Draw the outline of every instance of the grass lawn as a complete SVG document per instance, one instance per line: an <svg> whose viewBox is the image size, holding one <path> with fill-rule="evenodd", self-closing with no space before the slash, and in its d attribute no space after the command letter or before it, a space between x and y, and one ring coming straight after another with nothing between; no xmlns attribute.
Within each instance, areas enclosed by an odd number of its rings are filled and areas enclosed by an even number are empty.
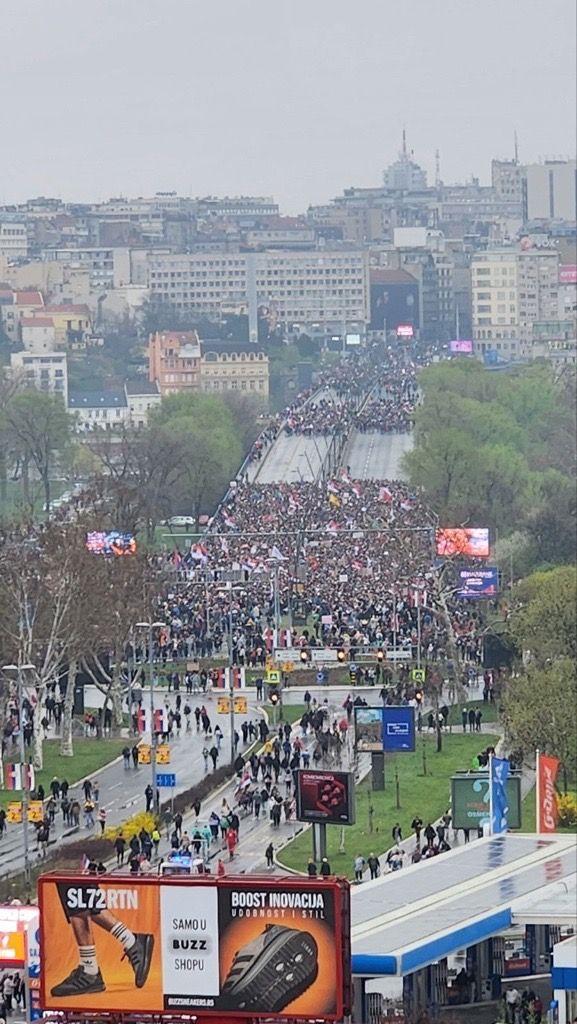
<svg viewBox="0 0 577 1024"><path fill-rule="evenodd" d="M85 777L96 773L119 755L126 744L126 739L74 739L74 754L72 758L62 757L59 752L60 740L47 740L44 744L44 769L36 774L36 784L42 784L49 795L49 785L54 775L61 780L65 778L72 784ZM20 799L20 792L1 790L0 795L0 803L5 805L8 801ZM10 762L10 755L4 759Z"/></svg>
<svg viewBox="0 0 577 1024"><path fill-rule="evenodd" d="M340 853L341 829L333 826L327 829L327 852L333 873L353 877L353 858L360 853L366 858L372 851L379 855L392 845L391 832L396 821L401 824L404 836L410 835L410 823L417 813L425 824L437 820L450 804L450 777L455 771L467 769L474 754L487 745L496 744L499 737L487 734L480 735L457 734L443 736L443 751L437 754L434 738L425 736L417 741L417 750L413 753L386 756L385 771L385 790L377 793L371 790L370 776L356 788L356 825L344 828L345 853ZM280 852L279 862L289 868L304 871L312 849L312 833L308 829ZM400 809L396 808L395 768L399 776ZM426 757L427 776L423 775L423 749ZM371 833L369 825L369 806L373 808Z"/></svg>
<svg viewBox="0 0 577 1024"><path fill-rule="evenodd" d="M532 833L536 832L536 797L535 788L532 788L526 795L522 802L522 822L521 831ZM561 833L575 833L576 829L575 826L571 827L564 827L560 826L557 830ZM569 795L577 796L577 792L569 789Z"/></svg>
<svg viewBox="0 0 577 1024"><path fill-rule="evenodd" d="M480 708L482 711L482 723L488 723L500 721L499 705L496 703L485 702L481 700L461 702L451 706L448 720L449 724L462 726L461 713L464 706L467 710Z"/></svg>

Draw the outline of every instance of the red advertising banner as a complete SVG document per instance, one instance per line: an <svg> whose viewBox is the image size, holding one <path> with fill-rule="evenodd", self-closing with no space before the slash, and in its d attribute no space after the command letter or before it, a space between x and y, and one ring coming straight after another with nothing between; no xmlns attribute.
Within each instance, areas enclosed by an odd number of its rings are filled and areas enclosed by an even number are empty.
<svg viewBox="0 0 577 1024"><path fill-rule="evenodd" d="M556 831L558 815L555 784L560 762L558 758L551 756L539 754L537 770L538 774L537 783L537 833L552 833Z"/></svg>
<svg viewBox="0 0 577 1024"><path fill-rule="evenodd" d="M577 265L566 264L566 265L559 265L559 284L577 284Z"/></svg>

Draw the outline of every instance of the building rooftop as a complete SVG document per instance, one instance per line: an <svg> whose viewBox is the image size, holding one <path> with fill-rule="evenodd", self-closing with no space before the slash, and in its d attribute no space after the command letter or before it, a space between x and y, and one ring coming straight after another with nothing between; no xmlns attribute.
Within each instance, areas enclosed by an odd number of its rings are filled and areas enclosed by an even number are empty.
<svg viewBox="0 0 577 1024"><path fill-rule="evenodd" d="M126 394L131 396L160 395L158 384L155 382L151 382L143 379L138 381L130 381L125 383L125 388Z"/></svg>
<svg viewBox="0 0 577 1024"><path fill-rule="evenodd" d="M99 390L73 391L69 392L68 403L69 408L73 409L94 408L127 408L127 402L126 395L123 389L103 389Z"/></svg>
<svg viewBox="0 0 577 1024"><path fill-rule="evenodd" d="M23 317L20 322L23 327L53 327L54 325L52 317L39 316L37 317Z"/></svg>
<svg viewBox="0 0 577 1024"><path fill-rule="evenodd" d="M46 312L57 313L69 313L90 317L90 312L89 307L85 304L77 304L65 303L63 304L52 304L45 307Z"/></svg>
<svg viewBox="0 0 577 1024"><path fill-rule="evenodd" d="M417 282L415 277L407 271L401 269L375 268L371 268L370 273L370 277L371 283L392 284L416 284Z"/></svg>
<svg viewBox="0 0 577 1024"><path fill-rule="evenodd" d="M40 307L44 307L44 300L41 292L37 290L18 290L14 292L14 303L20 305L37 305Z"/></svg>
<svg viewBox="0 0 577 1024"><path fill-rule="evenodd" d="M262 347L250 342L240 342L232 340L211 339L205 340L201 340L201 348L203 353L212 352L219 354L264 353L264 349Z"/></svg>

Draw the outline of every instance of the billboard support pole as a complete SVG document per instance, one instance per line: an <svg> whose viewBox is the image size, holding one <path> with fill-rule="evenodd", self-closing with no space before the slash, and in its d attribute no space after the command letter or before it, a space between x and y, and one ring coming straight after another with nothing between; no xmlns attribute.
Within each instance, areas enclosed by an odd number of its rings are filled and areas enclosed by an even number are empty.
<svg viewBox="0 0 577 1024"><path fill-rule="evenodd" d="M420 669L421 667L421 612L420 599L417 605L417 668Z"/></svg>
<svg viewBox="0 0 577 1024"><path fill-rule="evenodd" d="M320 862L327 854L326 828L326 824L322 823L315 823L312 828L313 834L313 858L316 862Z"/></svg>

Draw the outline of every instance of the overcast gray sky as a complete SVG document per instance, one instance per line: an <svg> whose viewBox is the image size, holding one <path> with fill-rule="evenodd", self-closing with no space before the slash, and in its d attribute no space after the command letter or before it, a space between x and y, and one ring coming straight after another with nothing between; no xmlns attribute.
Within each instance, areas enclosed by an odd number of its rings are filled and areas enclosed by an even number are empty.
<svg viewBox="0 0 577 1024"><path fill-rule="evenodd" d="M492 155L511 156L516 127L522 160L575 152L575 0L201 0L1 0L0 121L1 126L0 201L13 201L40 194L86 200L174 189L185 194L273 194L288 213L331 198L349 185L379 185L382 168L397 155L403 123L417 159L433 174L435 149L439 147L444 181L466 180L473 172L488 182Z"/></svg>

